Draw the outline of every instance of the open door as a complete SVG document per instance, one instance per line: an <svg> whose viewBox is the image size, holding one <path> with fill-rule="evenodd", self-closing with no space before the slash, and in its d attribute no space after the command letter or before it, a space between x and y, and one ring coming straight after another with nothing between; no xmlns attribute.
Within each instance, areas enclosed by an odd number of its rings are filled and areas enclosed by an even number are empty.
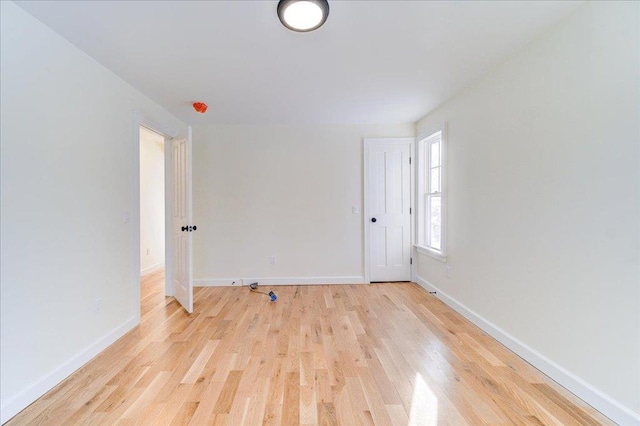
<svg viewBox="0 0 640 426"><path fill-rule="evenodd" d="M193 287L192 264L192 234L197 228L192 222L192 183L191 166L192 162L191 135L191 128L189 128L187 138L175 138L170 141L172 146L173 196L173 210L172 214L173 232L173 291L175 297L188 313L193 313Z"/></svg>

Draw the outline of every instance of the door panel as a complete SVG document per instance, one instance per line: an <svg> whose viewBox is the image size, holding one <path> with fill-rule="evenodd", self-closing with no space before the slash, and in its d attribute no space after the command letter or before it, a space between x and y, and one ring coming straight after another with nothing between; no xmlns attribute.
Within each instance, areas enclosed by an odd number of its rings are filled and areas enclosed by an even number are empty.
<svg viewBox="0 0 640 426"><path fill-rule="evenodd" d="M403 226L390 226L386 229L389 236L387 243L388 250L389 266L397 268L402 268L404 264L404 242L403 238L404 228Z"/></svg>
<svg viewBox="0 0 640 426"><path fill-rule="evenodd" d="M367 227L369 234L369 274L371 282L390 281L409 281L411 277L411 265L410 261L411 251L411 168L410 163L411 143L408 139L366 140L366 148L368 152L367 177L368 193L368 208Z"/></svg>
<svg viewBox="0 0 640 426"><path fill-rule="evenodd" d="M387 266L386 243L386 231L387 231L385 227L373 227L371 231L372 262L372 266L379 268L384 268Z"/></svg>
<svg viewBox="0 0 640 426"><path fill-rule="evenodd" d="M193 291L192 268L192 232L190 227L192 223L191 184L191 139L189 131L189 137L182 139L172 139L173 193L173 287L175 297L188 313L193 313Z"/></svg>

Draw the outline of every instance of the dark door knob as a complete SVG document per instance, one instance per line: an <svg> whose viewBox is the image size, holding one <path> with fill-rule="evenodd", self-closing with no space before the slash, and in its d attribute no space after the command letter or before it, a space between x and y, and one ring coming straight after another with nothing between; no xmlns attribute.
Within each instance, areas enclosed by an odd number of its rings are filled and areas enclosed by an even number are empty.
<svg viewBox="0 0 640 426"><path fill-rule="evenodd" d="M186 226L182 226L181 229L183 232L186 231L188 231L188 227Z"/></svg>
<svg viewBox="0 0 640 426"><path fill-rule="evenodd" d="M371 218L371 222L375 223L376 221L377 223L377 219L374 217L375 218Z"/></svg>
<svg viewBox="0 0 640 426"><path fill-rule="evenodd" d="M197 226L195 224L192 228L193 231L196 231L197 230Z"/></svg>

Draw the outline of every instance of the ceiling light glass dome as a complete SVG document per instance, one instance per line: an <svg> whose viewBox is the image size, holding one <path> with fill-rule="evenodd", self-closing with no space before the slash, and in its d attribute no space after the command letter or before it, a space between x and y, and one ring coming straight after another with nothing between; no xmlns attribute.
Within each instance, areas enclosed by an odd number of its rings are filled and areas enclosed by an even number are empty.
<svg viewBox="0 0 640 426"><path fill-rule="evenodd" d="M327 0L280 0L277 9L278 16L283 25L291 30L299 32L308 32L316 29L323 25L327 18L329 13L329 5Z"/></svg>

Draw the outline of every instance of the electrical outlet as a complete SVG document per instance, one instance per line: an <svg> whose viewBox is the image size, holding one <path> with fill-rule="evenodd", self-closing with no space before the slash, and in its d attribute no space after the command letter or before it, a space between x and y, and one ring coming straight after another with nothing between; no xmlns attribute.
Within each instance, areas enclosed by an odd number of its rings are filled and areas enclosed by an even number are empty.
<svg viewBox="0 0 640 426"><path fill-rule="evenodd" d="M148 255L150 255L150 248L147 248L146 253Z"/></svg>
<svg viewBox="0 0 640 426"><path fill-rule="evenodd" d="M353 205L352 208L352 214L359 214L359 207L355 205Z"/></svg>
<svg viewBox="0 0 640 426"><path fill-rule="evenodd" d="M277 256L275 255L271 255L269 259L270 259L270 264L275 265L277 262Z"/></svg>
<svg viewBox="0 0 640 426"><path fill-rule="evenodd" d="M446 267L445 265L445 273L446 277L451 277L451 267L447 265Z"/></svg>
<svg viewBox="0 0 640 426"><path fill-rule="evenodd" d="M97 315L101 312L102 306L102 298L95 298L93 306L94 314Z"/></svg>

